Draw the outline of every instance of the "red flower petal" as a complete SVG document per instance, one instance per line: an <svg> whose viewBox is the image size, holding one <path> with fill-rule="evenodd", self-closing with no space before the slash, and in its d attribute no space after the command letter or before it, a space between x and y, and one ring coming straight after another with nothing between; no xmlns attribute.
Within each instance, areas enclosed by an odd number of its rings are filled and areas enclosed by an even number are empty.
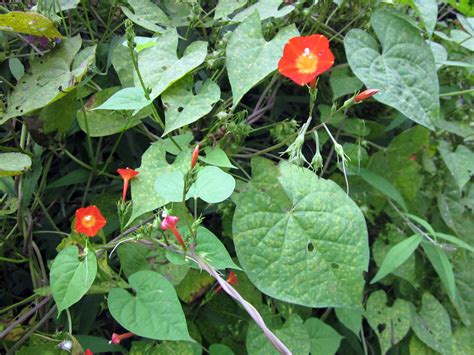
<svg viewBox="0 0 474 355"><path fill-rule="evenodd" d="M139 174L139 172L134 170L127 167L128 168L121 168L117 169L117 173L125 180L129 180L132 179Z"/></svg>
<svg viewBox="0 0 474 355"><path fill-rule="evenodd" d="M86 235L89 237L93 237L105 226L106 222L105 218L102 215L99 210L96 206L92 205L84 208L77 209L76 212L75 231Z"/></svg>

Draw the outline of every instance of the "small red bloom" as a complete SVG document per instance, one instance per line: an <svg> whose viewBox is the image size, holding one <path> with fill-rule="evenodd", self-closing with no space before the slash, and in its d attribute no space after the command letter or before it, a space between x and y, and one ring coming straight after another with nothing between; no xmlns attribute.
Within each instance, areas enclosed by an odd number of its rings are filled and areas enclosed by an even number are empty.
<svg viewBox="0 0 474 355"><path fill-rule="evenodd" d="M381 90L375 89L367 89L359 94L354 98L354 102L358 103L363 101L371 97L379 92Z"/></svg>
<svg viewBox="0 0 474 355"><path fill-rule="evenodd" d="M181 246L185 249L186 245L178 229L177 228L177 224L179 220L180 219L176 216L172 216L168 215L162 220L161 225L161 229L165 231L170 230L176 238Z"/></svg>
<svg viewBox="0 0 474 355"><path fill-rule="evenodd" d="M193 151L192 156L191 164L191 168L194 168L198 160L199 156L199 144L198 144Z"/></svg>
<svg viewBox="0 0 474 355"><path fill-rule="evenodd" d="M230 271L229 275L226 281L230 284L235 286L236 284L237 286L238 282L237 275L232 271ZM220 285L216 287L215 291L216 293L221 291L222 287Z"/></svg>
<svg viewBox="0 0 474 355"><path fill-rule="evenodd" d="M120 344L121 341L128 338L133 337L135 334L131 332L121 334L113 333L110 341L109 342L109 343L114 344Z"/></svg>
<svg viewBox="0 0 474 355"><path fill-rule="evenodd" d="M86 349L84 355L94 355L94 354L90 349Z"/></svg>
<svg viewBox="0 0 474 355"><path fill-rule="evenodd" d="M121 168L117 169L118 174L122 177L123 181L123 187L122 200L125 201L126 199L127 192L129 183L129 181L139 174L139 172L134 170L127 167L126 169Z"/></svg>
<svg viewBox="0 0 474 355"><path fill-rule="evenodd" d="M314 81L319 75L331 68L334 62L334 56L329 47L329 41L325 36L316 34L315 35L295 37L290 39L285 46L283 54L278 64L278 71L284 76L289 78L299 85L304 85Z"/></svg>
<svg viewBox="0 0 474 355"><path fill-rule="evenodd" d="M93 237L105 226L106 222L105 218L102 215L99 210L96 206L92 205L84 208L77 209L76 212L75 231L78 233L83 233L89 237Z"/></svg>

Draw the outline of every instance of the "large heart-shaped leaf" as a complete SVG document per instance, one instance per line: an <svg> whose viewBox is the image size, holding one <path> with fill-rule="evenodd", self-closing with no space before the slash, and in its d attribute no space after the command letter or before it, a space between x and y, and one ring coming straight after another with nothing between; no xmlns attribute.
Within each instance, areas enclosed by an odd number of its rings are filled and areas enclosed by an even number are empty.
<svg viewBox="0 0 474 355"><path fill-rule="evenodd" d="M346 194L341 187L329 180L320 179L311 171L286 163L279 165L277 182L271 185L270 181L277 178L268 169L268 179L265 184L260 173L256 178L256 184L252 183L239 196L233 222L233 233L237 254L242 266L253 283L263 292L275 298L289 302L312 307L356 307L360 304L364 282L362 274L368 267L369 255L367 230L364 218L359 208Z"/></svg>
<svg viewBox="0 0 474 355"><path fill-rule="evenodd" d="M143 214L165 205L171 201L154 192L156 180L159 176L171 173L175 171L181 171L184 175L190 167L191 153L190 149L183 145L181 151L176 158L173 164L169 164L166 159L166 146L164 141L158 141L151 145L151 147L143 154L141 167L137 169L140 173L137 177L132 180L132 188L133 214L129 221L131 221Z"/></svg>
<svg viewBox="0 0 474 355"><path fill-rule="evenodd" d="M174 288L172 284L160 274L152 271L143 270L131 275L128 280L130 285L135 292L135 295L130 294L127 290L120 288L115 288L110 291L108 299L108 306L111 314L118 323L128 330L140 336L152 339L163 340L192 340L189 335L185 317Z"/></svg>
<svg viewBox="0 0 474 355"><path fill-rule="evenodd" d="M358 78L369 88L375 88L381 90L375 99L396 109L412 120L433 130L433 122L439 117L439 87L434 58L429 46L419 34L419 30L401 16L403 15L383 10L376 10L371 17L371 23L378 38L382 45L382 54L376 40L366 32L358 29L350 30L344 41L346 53L350 67Z"/></svg>
<svg viewBox="0 0 474 355"><path fill-rule="evenodd" d="M227 69L232 90L233 96L233 105L236 106L243 96L246 93L255 85L276 69L278 61L282 54L284 44L291 38L298 35L296 27L292 25L283 28L270 42L266 42L263 37L259 14L256 12L251 15L234 30L229 40L226 51Z"/></svg>
<svg viewBox="0 0 474 355"><path fill-rule="evenodd" d="M59 312L69 307L79 301L91 286L96 276L97 270L97 262L95 253L89 250L83 261L79 259L78 248L75 246L71 246L62 250L56 257L51 267L50 275L51 291Z"/></svg>
<svg viewBox="0 0 474 355"><path fill-rule="evenodd" d="M71 65L81 46L82 41L79 35L72 38L68 38L63 40L59 49L31 62L31 67L18 83L9 98L9 104L5 116L0 120L0 124L4 123L10 118L26 114L43 107L55 100L63 96L65 91L71 90L78 79L71 70ZM40 95L37 94L40 90Z"/></svg>
<svg viewBox="0 0 474 355"><path fill-rule="evenodd" d="M163 93L162 98L163 104L165 108L165 117L166 127L163 136L177 129L194 122L210 112L213 106L220 98L220 91L219 86L210 80L205 81L197 94L193 94L193 84L192 77L185 77L171 87Z"/></svg>
<svg viewBox="0 0 474 355"><path fill-rule="evenodd" d="M175 82L202 63L207 55L207 42L199 41L192 42L186 49L182 57L178 58L176 53L178 46L178 34L174 28L158 37L157 43L155 46L145 49L139 53L138 58L139 69L146 87L151 88L151 93L150 95L152 100L156 98ZM140 87L139 79L135 76L135 86Z"/></svg>
<svg viewBox="0 0 474 355"><path fill-rule="evenodd" d="M371 294L366 305L366 317L370 325L378 335L379 340L382 352L384 354L394 345L402 340L408 332L410 327L411 304L401 299L396 299L391 308L387 306L387 297L384 291L380 290Z"/></svg>
<svg viewBox="0 0 474 355"><path fill-rule="evenodd" d="M418 338L433 349L442 354L451 354L452 347L451 340L452 334L449 314L442 305L435 297L428 293L424 293L422 299L422 306L420 311L418 314L412 307L412 314L411 325Z"/></svg>
<svg viewBox="0 0 474 355"><path fill-rule="evenodd" d="M213 166L206 166L198 172L196 182L190 187L186 196L186 199L191 198L199 198L209 203L216 203L221 202L230 197L235 188L236 183L234 178L230 174L223 172L220 168Z"/></svg>

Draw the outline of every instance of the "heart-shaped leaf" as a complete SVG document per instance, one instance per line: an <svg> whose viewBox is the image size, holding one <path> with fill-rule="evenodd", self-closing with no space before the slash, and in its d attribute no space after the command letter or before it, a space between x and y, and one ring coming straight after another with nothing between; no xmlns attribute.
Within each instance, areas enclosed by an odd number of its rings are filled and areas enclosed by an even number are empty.
<svg viewBox="0 0 474 355"><path fill-rule="evenodd" d="M206 202L211 203L216 203L221 202L228 198L231 195L235 188L235 180L231 175L224 172L219 168L214 166L206 166L198 172L196 181L190 188L186 196L186 199L191 198L200 198Z"/></svg>
<svg viewBox="0 0 474 355"><path fill-rule="evenodd" d="M344 39L344 43L349 65L357 77L369 88L379 89L381 91L373 98L396 109L412 120L433 130L433 121L437 120L439 115L439 87L434 58L430 48L419 34L419 30L408 21L400 14L383 10L376 10L371 17L371 23L378 38L382 45L382 53L380 53L379 46L375 39L366 32L358 29L351 30Z"/></svg>
<svg viewBox="0 0 474 355"><path fill-rule="evenodd" d="M59 312L69 307L79 301L90 288L96 276L97 270L97 260L94 252L89 250L83 261L79 259L79 252L77 246L70 246L62 250L56 257L51 267L50 275L51 291Z"/></svg>
<svg viewBox="0 0 474 355"><path fill-rule="evenodd" d="M182 79L164 92L162 96L162 100L165 107L165 115L166 127L163 136L177 129L196 121L210 112L213 106L220 98L220 91L219 86L210 80L206 80L196 95L193 94L193 82L191 76Z"/></svg>
<svg viewBox="0 0 474 355"><path fill-rule="evenodd" d="M452 333L450 321L450 316L442 305L435 297L428 293L424 293L422 299L422 306L420 312L417 314L413 306L412 311L412 316L411 325L418 338L433 349L442 354L451 354L452 348L451 340L452 336Z"/></svg>
<svg viewBox="0 0 474 355"><path fill-rule="evenodd" d="M197 245L195 251L211 265L217 269L222 269L231 268L241 270L232 260L227 250L220 240L210 231L203 227L199 227L197 231Z"/></svg>
<svg viewBox="0 0 474 355"><path fill-rule="evenodd" d="M283 28L270 42L266 42L263 37L259 14L256 12L251 15L234 30L229 40L226 51L227 69L232 90L233 96L233 105L236 106L244 95L254 86L277 68L278 61L282 54L284 45L289 39L298 35L296 27L292 25Z"/></svg>
<svg viewBox="0 0 474 355"><path fill-rule="evenodd" d="M183 202L184 184L184 175L182 171L178 170L167 173L161 175L156 178L154 187L158 195L170 202Z"/></svg>
<svg viewBox="0 0 474 355"><path fill-rule="evenodd" d="M343 337L336 331L333 328L317 318L308 318L304 324L308 332L310 338L311 348L311 354L328 355L334 355L339 347L341 341Z"/></svg>
<svg viewBox="0 0 474 355"><path fill-rule="evenodd" d="M152 271L143 270L131 275L128 280L130 285L135 292L134 296L127 291L121 288L115 288L110 291L108 299L108 305L110 312L116 321L122 326L128 330L140 336L152 339L161 340L192 340L189 335L185 317L174 288L171 283L160 274Z"/></svg>
<svg viewBox="0 0 474 355"><path fill-rule="evenodd" d="M19 175L23 173L30 168L32 164L32 159L27 155L22 153L12 152L10 153L4 153L0 154L0 177L7 176L12 176Z"/></svg>
<svg viewBox="0 0 474 355"><path fill-rule="evenodd" d="M310 307L356 307L360 305L364 283L362 272L367 270L369 258L367 227L361 211L340 187L331 180L320 179L310 171L284 162L279 167L276 176L267 169L268 179L263 185L261 174L257 175L256 184L252 183L239 195L233 222L234 241L239 261L253 283L263 292L277 299ZM272 185L270 181L278 177L278 181Z"/></svg>
<svg viewBox="0 0 474 355"><path fill-rule="evenodd" d="M384 354L394 345L402 340L408 332L410 327L411 304L401 299L396 299L391 308L387 306L387 297L384 291L380 290L371 294L366 305L366 317L373 330L377 333L379 340L382 352Z"/></svg>

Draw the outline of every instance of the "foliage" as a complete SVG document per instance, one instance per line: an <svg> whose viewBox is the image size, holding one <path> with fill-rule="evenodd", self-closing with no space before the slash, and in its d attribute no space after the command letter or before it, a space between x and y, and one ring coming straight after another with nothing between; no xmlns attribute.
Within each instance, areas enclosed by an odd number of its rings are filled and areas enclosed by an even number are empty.
<svg viewBox="0 0 474 355"><path fill-rule="evenodd" d="M0 342L2 354L128 353L133 354L366 354L473 353L474 314L472 265L474 258L474 128L473 124L474 10L468 1L406 0L389 1L273 0L107 0L101 1L45 0L4 3L0 8L1 49L0 172L0 265L2 272L0 299Z"/></svg>

